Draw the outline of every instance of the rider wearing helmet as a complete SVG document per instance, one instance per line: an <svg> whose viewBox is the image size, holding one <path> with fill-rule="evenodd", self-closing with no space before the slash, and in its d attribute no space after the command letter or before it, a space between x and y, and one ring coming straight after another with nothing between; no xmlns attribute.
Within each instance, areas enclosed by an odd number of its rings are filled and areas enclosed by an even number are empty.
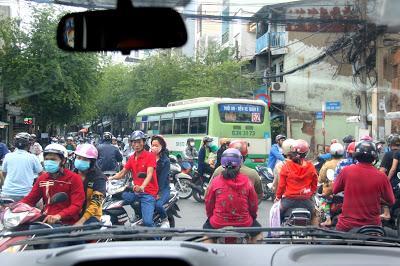
<svg viewBox="0 0 400 266"><path fill-rule="evenodd" d="M274 178L272 186L272 190L275 192L276 192L278 184L279 184L280 172L283 166L287 159L287 157L292 148L296 141L293 139L286 139L282 144L282 149L283 155L285 158L285 160L283 161L279 161L277 162L273 171Z"/></svg>
<svg viewBox="0 0 400 266"><path fill-rule="evenodd" d="M336 178L344 167L351 165L356 163L357 161L355 160L353 155L355 151L355 147L356 143L354 141L347 146L346 153L346 158L341 160L337 165L335 169L334 180L336 179Z"/></svg>
<svg viewBox="0 0 400 266"><path fill-rule="evenodd" d="M76 157L74 163L75 168L78 172L82 178L85 192L86 196L85 209L79 221L74 224L76 225L80 225L92 223L101 221L102 211L102 202L106 195L106 177L96 165L96 161L98 157L98 152L96 148L91 144L81 144L77 146L75 153Z"/></svg>
<svg viewBox="0 0 400 266"><path fill-rule="evenodd" d="M204 173L212 174L213 170L210 165L209 162L209 157L211 152L212 154L211 148L213 145L213 138L209 137L210 136L205 136L203 139L201 149L200 147L198 158L198 172L200 176L204 176Z"/></svg>
<svg viewBox="0 0 400 266"><path fill-rule="evenodd" d="M381 166L381 170L385 168L385 173L387 173L388 177L391 182L393 186L397 185L397 180L399 179L393 177L397 176L400 171L400 166L399 162L400 158L400 136L396 134L395 134L390 138L390 142L389 144L390 148L389 152L385 153L383 160L382 158Z"/></svg>
<svg viewBox="0 0 400 266"><path fill-rule="evenodd" d="M72 136L68 136L70 137L67 137L67 141L65 145L66 149L69 151L75 151L76 147L76 144L74 142L74 138Z"/></svg>
<svg viewBox="0 0 400 266"><path fill-rule="evenodd" d="M326 220L320 226L328 226L332 225L330 208L333 198L332 192L332 180L327 180L327 174L328 170L335 170L338 164L343 158L345 152L342 144L336 142L331 145L329 150L332 157L332 159L326 162L322 167L319 173L319 183L323 184L323 196L319 199L321 200L320 205L325 214Z"/></svg>
<svg viewBox="0 0 400 266"><path fill-rule="evenodd" d="M109 132L105 132L103 135L103 143L97 146L98 154L99 154L97 162L97 164L101 171L118 171L119 164L118 163L122 162L122 155L119 150L118 148L111 144L112 138L112 134Z"/></svg>
<svg viewBox="0 0 400 266"><path fill-rule="evenodd" d="M230 140L227 138L221 138L219 142L220 146L217 152L217 156L215 166L215 168L218 168L221 164L221 158L223 153L228 147L230 143Z"/></svg>
<svg viewBox="0 0 400 266"><path fill-rule="evenodd" d="M358 163L344 168L334 182L333 194L337 194L343 191L345 196L341 214L338 219L336 229L342 231L349 231L367 225L374 225L381 226L381 221L380 217L381 211L381 198L389 205L393 205L395 201L392 188L388 179L385 174L376 169L372 164L377 158L377 151L374 143L369 141L361 141L356 144L354 156Z"/></svg>
<svg viewBox="0 0 400 266"><path fill-rule="evenodd" d="M240 173L248 177L252 184L253 184L258 197L260 200L263 196L263 193L261 179L256 170L253 169L248 167L243 164L248 154L248 144L246 141L242 140L234 140L232 141L231 141L228 147L231 148L237 149L241 153L243 162L240 168ZM216 168L210 180L210 184L215 177L219 175L223 172L224 169L221 165L217 168Z"/></svg>
<svg viewBox="0 0 400 266"><path fill-rule="evenodd" d="M277 162L278 161L284 161L285 159L283 155L282 154L282 143L286 140L286 136L280 134L275 137L276 144L272 145L269 156L267 166L269 168L272 170L274 170L275 165Z"/></svg>
<svg viewBox="0 0 400 266"><path fill-rule="evenodd" d="M229 148L222 153L221 164L223 171L215 177L209 185L208 192L205 198L206 212L208 218L203 227L205 229L217 229L229 226L240 227L258 227L262 226L257 221L258 200L257 195L247 176L240 172L243 160L242 156L239 150L234 148ZM255 237L260 233L256 233L251 236Z"/></svg>
<svg viewBox="0 0 400 266"><path fill-rule="evenodd" d="M145 149L145 143L148 137L141 131L134 131L130 137L131 144L135 152L129 158L123 169L115 175L109 178L112 179L122 179L130 170L132 174L134 187L132 192L125 192L121 195L124 201L130 204L138 200L141 202L141 210L144 226L150 227L154 227L153 216L155 208L156 200L159 190L157 179L156 169L157 163L155 154L146 150Z"/></svg>
<svg viewBox="0 0 400 266"><path fill-rule="evenodd" d="M30 137L30 147L29 152L37 156L40 162L41 160L40 155L42 155L43 149L41 145L37 142L37 139L35 134L31 134Z"/></svg>
<svg viewBox="0 0 400 266"><path fill-rule="evenodd" d="M42 198L45 206L44 209L47 216L46 217L43 222L51 224L59 223L71 225L75 223L79 220L80 215L85 199L85 195L82 180L80 176L64 167L68 153L64 146L57 144L49 144L44 150L44 168L46 172L40 175L34 185L31 191L21 202L25 203L31 206L35 206ZM62 192L68 194L68 200L54 204L50 204L50 200L55 194Z"/></svg>
<svg viewBox="0 0 400 266"><path fill-rule="evenodd" d="M1 193L2 196L14 199L15 201L19 201L31 191L34 179L43 170L37 157L34 155L28 152L30 145L30 134L23 132L17 134L14 139L14 144L16 148L13 153L7 153L4 158L3 165L3 173L5 180Z"/></svg>
<svg viewBox="0 0 400 266"><path fill-rule="evenodd" d="M317 184L318 178L316 170L313 164L309 161L305 159L306 156L309 151L309 146L306 141L299 139L292 146L291 150L288 154L288 159L282 167L280 174L280 178L276 195L275 203L280 199L280 205L281 217L284 217L287 210L294 208L306 208L313 216L314 212L314 204L311 198L317 189Z"/></svg>
<svg viewBox="0 0 400 266"><path fill-rule="evenodd" d="M333 143L330 147L330 153L332 157L332 159L328 160L322 167L319 172L319 183L325 183L328 181L327 178L327 171L330 169L335 170L338 164L343 158L345 152L344 149L343 145L339 143Z"/></svg>
<svg viewBox="0 0 400 266"><path fill-rule="evenodd" d="M194 160L198 158L198 151L197 151L195 146L195 142L194 138L189 138L187 139L186 148L183 154L183 159L190 162L191 163L193 163Z"/></svg>

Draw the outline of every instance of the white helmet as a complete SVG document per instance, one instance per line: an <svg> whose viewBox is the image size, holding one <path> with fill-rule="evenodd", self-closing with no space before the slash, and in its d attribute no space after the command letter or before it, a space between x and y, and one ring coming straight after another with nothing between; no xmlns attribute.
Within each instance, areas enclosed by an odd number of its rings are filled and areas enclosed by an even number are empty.
<svg viewBox="0 0 400 266"><path fill-rule="evenodd" d="M343 145L339 143L333 143L330 147L330 154L333 156L343 156L345 151Z"/></svg>
<svg viewBox="0 0 400 266"><path fill-rule="evenodd" d="M291 150L293 146L296 142L296 140L292 139L288 138L290 139L283 140L285 141L282 144L282 150L284 155L288 155L288 154Z"/></svg>
<svg viewBox="0 0 400 266"><path fill-rule="evenodd" d="M45 156L50 153L57 154L63 157L63 158L67 158L68 156L68 152L64 146L60 144L54 143L52 143L45 147L45 148L43 152L43 156Z"/></svg>

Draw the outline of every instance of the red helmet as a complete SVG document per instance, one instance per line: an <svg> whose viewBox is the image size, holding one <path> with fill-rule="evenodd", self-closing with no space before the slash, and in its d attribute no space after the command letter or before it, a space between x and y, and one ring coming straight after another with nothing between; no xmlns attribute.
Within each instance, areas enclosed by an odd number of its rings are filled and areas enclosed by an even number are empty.
<svg viewBox="0 0 400 266"><path fill-rule="evenodd" d="M229 148L233 148L238 149L243 157L247 156L248 152L248 143L246 141L242 140L235 140L231 142L230 141Z"/></svg>
<svg viewBox="0 0 400 266"><path fill-rule="evenodd" d="M309 145L306 140L298 139L292 147L292 151L300 154L304 154L309 152Z"/></svg>
<svg viewBox="0 0 400 266"><path fill-rule="evenodd" d="M355 144L356 144L355 142L351 142L348 146L346 152L349 154L353 154L355 151Z"/></svg>

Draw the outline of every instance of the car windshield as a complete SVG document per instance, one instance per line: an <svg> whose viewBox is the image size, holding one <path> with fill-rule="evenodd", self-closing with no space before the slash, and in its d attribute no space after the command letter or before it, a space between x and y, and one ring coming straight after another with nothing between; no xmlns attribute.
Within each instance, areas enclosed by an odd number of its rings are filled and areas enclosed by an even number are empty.
<svg viewBox="0 0 400 266"><path fill-rule="evenodd" d="M31 230L30 245L53 245L49 239L50 227L60 241L67 236L83 241L118 241L122 238L163 240L205 237L205 241L218 242L222 237L246 238L248 242L275 242L282 238L310 237L364 241L360 235L374 235L369 240L397 246L396 238L400 229L400 47L399 20L400 2L383 0L303 0L299 1L257 0L131 1L138 7L170 7L180 14L186 26L188 40L184 46L167 49L144 49L127 52L78 52L61 50L57 44L57 26L66 13L116 9L118 0L79 1L71 0L0 0L0 238L10 234L17 237ZM77 20L69 20L64 29L65 38L73 48ZM0 252L9 249L0 242ZM144 25L131 25L139 30ZM142 228L155 227L148 232Z"/></svg>

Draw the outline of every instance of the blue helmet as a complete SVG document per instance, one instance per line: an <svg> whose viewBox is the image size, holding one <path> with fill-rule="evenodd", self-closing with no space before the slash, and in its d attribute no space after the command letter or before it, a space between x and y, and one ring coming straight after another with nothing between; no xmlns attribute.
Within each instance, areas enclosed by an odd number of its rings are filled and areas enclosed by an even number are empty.
<svg viewBox="0 0 400 266"><path fill-rule="evenodd" d="M132 132L132 134L130 136L130 141L140 140L141 139L145 140L147 139L147 135L141 131L139 130Z"/></svg>
<svg viewBox="0 0 400 266"><path fill-rule="evenodd" d="M235 168L241 165L242 163L243 158L239 150L234 148L228 148L228 149L224 151L221 157L221 165L225 168Z"/></svg>

